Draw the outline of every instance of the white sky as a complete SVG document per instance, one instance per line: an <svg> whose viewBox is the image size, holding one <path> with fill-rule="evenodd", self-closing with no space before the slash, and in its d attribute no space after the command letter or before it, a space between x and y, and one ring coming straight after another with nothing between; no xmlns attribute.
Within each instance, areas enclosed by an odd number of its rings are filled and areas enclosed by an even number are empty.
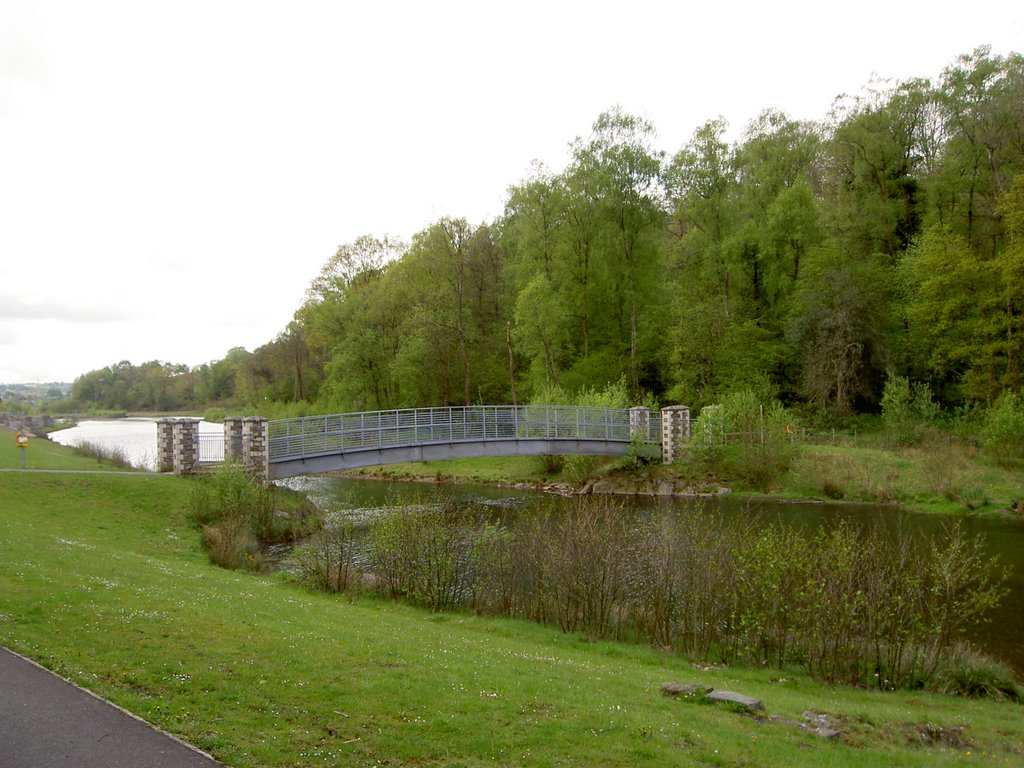
<svg viewBox="0 0 1024 768"><path fill-rule="evenodd" d="M723 115L736 133L765 107L779 108L796 118L821 119L838 93L860 91L875 75L894 78L935 77L959 55L987 43L1000 55L1024 49L1024 4L1005 0L812 2L561 2L463 2L195 0L0 0L0 383L67 380L122 360L199 364L221 358L234 345L253 350L282 331L303 299L305 289L337 247L363 234L410 237L442 216L462 216L477 224L500 215L507 187L526 177L533 158L561 171L573 138L586 135L599 113L616 105L650 119L658 129L660 148L673 153L708 119Z"/></svg>

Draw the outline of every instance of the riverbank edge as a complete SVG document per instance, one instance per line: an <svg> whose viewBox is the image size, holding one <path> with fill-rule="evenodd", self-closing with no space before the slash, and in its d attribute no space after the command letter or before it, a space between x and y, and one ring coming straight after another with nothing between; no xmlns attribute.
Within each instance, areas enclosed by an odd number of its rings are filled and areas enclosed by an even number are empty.
<svg viewBox="0 0 1024 768"><path fill-rule="evenodd" d="M895 499L852 497L838 498L785 491L761 492L750 490L737 490L729 485L710 479L699 482L683 478L667 468L651 467L638 471L609 465L580 484L564 479L543 479L520 473L520 479L496 479L478 471L479 466L503 460L488 458L447 462L411 463L372 467L328 474L341 478L391 482L472 484L538 492L561 496L598 495L656 499L712 499L726 496L751 503L762 501L787 504L823 504L853 506L868 504L892 509L894 513L906 512L964 517L998 518L1024 521L1024 504L1015 505L1017 499L993 502L979 508L970 508L935 496Z"/></svg>

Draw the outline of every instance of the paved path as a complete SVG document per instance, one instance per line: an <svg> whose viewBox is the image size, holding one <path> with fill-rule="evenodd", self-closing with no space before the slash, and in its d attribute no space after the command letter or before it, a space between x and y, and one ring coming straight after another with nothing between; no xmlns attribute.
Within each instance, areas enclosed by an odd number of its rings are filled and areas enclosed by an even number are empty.
<svg viewBox="0 0 1024 768"><path fill-rule="evenodd" d="M223 768L215 760L117 707L76 686L15 653L0 647L0 766L8 768Z"/></svg>

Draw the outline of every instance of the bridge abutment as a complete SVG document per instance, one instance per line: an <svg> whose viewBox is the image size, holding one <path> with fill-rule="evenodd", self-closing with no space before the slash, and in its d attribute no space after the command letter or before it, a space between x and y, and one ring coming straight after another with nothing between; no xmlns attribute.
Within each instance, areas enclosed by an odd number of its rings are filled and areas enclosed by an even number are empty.
<svg viewBox="0 0 1024 768"><path fill-rule="evenodd" d="M224 460L239 463L246 472L262 483L269 483L269 463L268 420L260 417L229 417L224 420ZM165 418L157 420L157 463L159 472L170 472L182 476L195 474L199 461L199 419L189 418Z"/></svg>

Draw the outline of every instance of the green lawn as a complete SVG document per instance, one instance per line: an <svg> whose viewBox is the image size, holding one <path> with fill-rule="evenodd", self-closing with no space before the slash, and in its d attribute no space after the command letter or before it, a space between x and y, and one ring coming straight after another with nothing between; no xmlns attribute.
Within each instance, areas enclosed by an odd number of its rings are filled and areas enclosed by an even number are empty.
<svg viewBox="0 0 1024 768"><path fill-rule="evenodd" d="M116 466L87 456L79 455L69 448L39 437L31 437L26 452L26 468L48 470L120 470ZM21 450L16 443L16 432L0 428L0 469L21 468Z"/></svg>
<svg viewBox="0 0 1024 768"><path fill-rule="evenodd" d="M694 668L681 657L644 648L591 642L523 622L432 614L363 597L353 600L308 592L283 577L260 577L211 567L185 519L191 480L141 475L53 475L0 473L0 642L212 753L230 766L397 765L437 766L830 765L1024 765L1024 709L1019 705L902 692L888 694L822 686L790 672ZM771 715L799 721L806 710L829 713L844 723L842 739L828 742L782 722L760 722L720 707L662 698L658 686L671 679L735 690L763 699Z"/></svg>

